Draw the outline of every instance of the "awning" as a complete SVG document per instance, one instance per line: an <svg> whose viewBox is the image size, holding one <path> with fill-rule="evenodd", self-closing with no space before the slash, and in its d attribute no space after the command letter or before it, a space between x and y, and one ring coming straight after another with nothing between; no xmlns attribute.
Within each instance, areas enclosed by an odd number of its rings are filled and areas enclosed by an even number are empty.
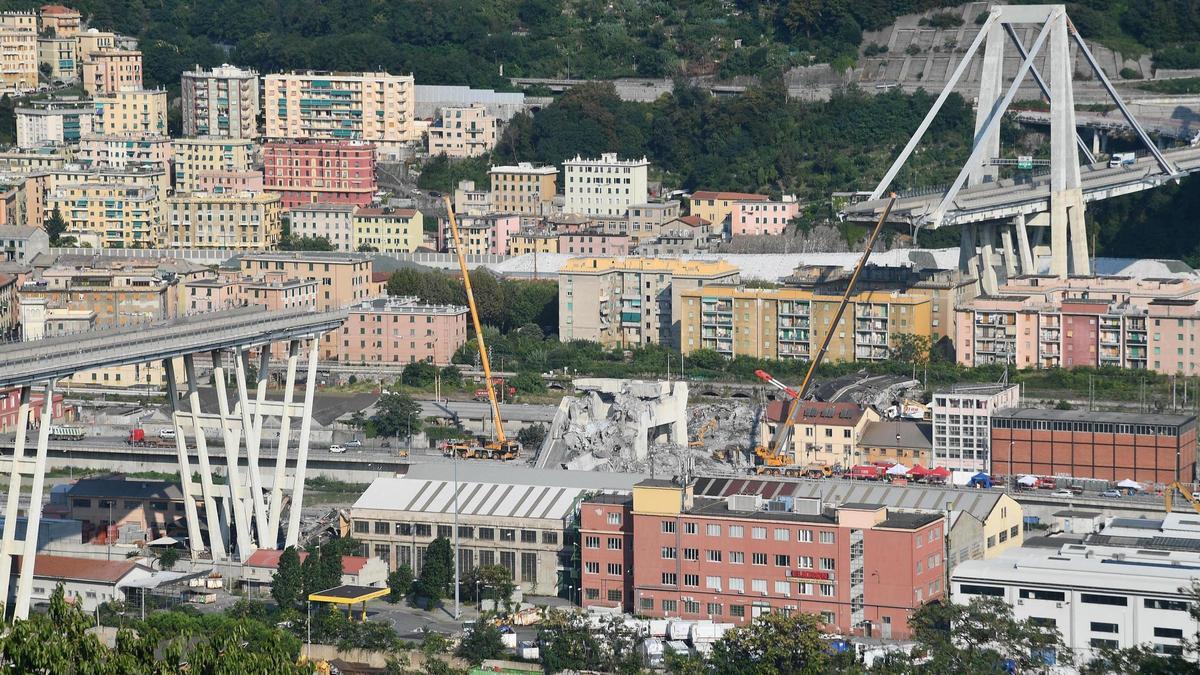
<svg viewBox="0 0 1200 675"><path fill-rule="evenodd" d="M901 476L905 475L909 473L909 468L901 464L895 464L890 467L886 470L887 475L896 476Z"/></svg>
<svg viewBox="0 0 1200 675"><path fill-rule="evenodd" d="M1117 483L1117 487L1125 489L1140 490L1142 489L1142 485L1134 480L1126 478Z"/></svg>
<svg viewBox="0 0 1200 675"><path fill-rule="evenodd" d="M925 468L919 464L915 464L908 472L909 477L920 477L928 475L930 473L928 469Z"/></svg>
<svg viewBox="0 0 1200 675"><path fill-rule="evenodd" d="M314 602L322 602L338 604L356 604L388 595L390 591L387 587L379 587L345 585L310 594L308 600Z"/></svg>
<svg viewBox="0 0 1200 675"><path fill-rule="evenodd" d="M1017 480L1018 484L1026 486L1030 486L1035 485L1038 481L1037 477L1025 475L1027 476L1022 476Z"/></svg>
<svg viewBox="0 0 1200 675"><path fill-rule="evenodd" d="M169 536L163 536L147 543L146 546L172 546L181 543L176 539Z"/></svg>
<svg viewBox="0 0 1200 675"><path fill-rule="evenodd" d="M946 479L951 477L951 471L943 467L937 467L929 471L928 476L936 478Z"/></svg>

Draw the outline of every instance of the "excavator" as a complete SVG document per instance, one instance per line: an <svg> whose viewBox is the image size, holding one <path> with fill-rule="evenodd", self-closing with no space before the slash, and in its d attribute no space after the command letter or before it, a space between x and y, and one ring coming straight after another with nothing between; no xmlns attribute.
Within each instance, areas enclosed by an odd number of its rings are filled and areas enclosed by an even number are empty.
<svg viewBox="0 0 1200 675"><path fill-rule="evenodd" d="M783 417L777 425L770 443L757 445L753 450L759 461L758 473L785 474L804 473L795 466L795 457L788 452L788 444L798 408L808 391L815 373L822 362L834 334L838 332L838 327L859 278L868 261L879 235L896 201L896 196L893 192L867 239L864 252L858 261L816 355L810 361L805 375L798 389L794 390L779 382L763 371L757 371L756 375L786 392L790 400Z"/></svg>
<svg viewBox="0 0 1200 675"><path fill-rule="evenodd" d="M1180 482L1174 482L1166 486L1163 493L1165 510L1168 514L1172 511L1174 494L1177 490L1192 507L1198 513L1200 513L1200 501L1195 497L1193 492Z"/></svg>
<svg viewBox="0 0 1200 675"><path fill-rule="evenodd" d="M480 356L480 362L484 372L486 393L490 404L495 435L493 439L477 438L475 442L462 440L448 441L445 447L445 455L471 459L478 458L489 459L510 460L518 458L521 453L521 444L515 439L511 439L506 436L497 398L497 384L502 382L492 376L489 357L467 266L451 200L447 194L444 199L457 258L461 271Z"/></svg>
<svg viewBox="0 0 1200 675"><path fill-rule="evenodd" d="M698 429L695 438L687 444L692 448L704 446L704 437L717 428L718 424L716 419L711 419Z"/></svg>

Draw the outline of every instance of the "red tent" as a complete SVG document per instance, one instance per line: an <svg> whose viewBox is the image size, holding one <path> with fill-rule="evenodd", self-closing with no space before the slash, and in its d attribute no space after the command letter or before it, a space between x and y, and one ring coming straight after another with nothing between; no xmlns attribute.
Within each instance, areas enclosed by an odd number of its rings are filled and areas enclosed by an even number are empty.
<svg viewBox="0 0 1200 675"><path fill-rule="evenodd" d="M911 478L919 478L927 476L930 472L930 471L919 464L916 464L908 471L907 476Z"/></svg>
<svg viewBox="0 0 1200 675"><path fill-rule="evenodd" d="M947 469L943 467L936 467L928 472L926 477L932 479L945 480L951 478L951 472Z"/></svg>

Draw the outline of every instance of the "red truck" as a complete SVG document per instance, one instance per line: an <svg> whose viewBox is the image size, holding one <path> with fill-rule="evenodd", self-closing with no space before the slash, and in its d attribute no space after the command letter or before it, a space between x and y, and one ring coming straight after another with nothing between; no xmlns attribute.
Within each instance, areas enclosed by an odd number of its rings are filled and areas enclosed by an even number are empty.
<svg viewBox="0 0 1200 675"><path fill-rule="evenodd" d="M493 378L494 390L499 401L511 400L516 396L517 391L515 387L511 385L506 385L504 378ZM480 387L474 391L473 399L477 401L489 401L488 394L486 387Z"/></svg>
<svg viewBox="0 0 1200 675"><path fill-rule="evenodd" d="M852 467L846 475L849 478L861 480L882 480L886 474L886 468L881 466L871 465L857 465Z"/></svg>
<svg viewBox="0 0 1200 675"><path fill-rule="evenodd" d="M147 436L144 429L140 428L136 428L129 431L126 443L132 446L171 447L175 447L175 441L173 437L169 439L159 436Z"/></svg>

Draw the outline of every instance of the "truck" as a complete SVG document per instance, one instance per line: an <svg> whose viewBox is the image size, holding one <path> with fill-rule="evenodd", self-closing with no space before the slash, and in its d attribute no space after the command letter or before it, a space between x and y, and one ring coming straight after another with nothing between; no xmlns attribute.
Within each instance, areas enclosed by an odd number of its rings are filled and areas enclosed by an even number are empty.
<svg viewBox="0 0 1200 675"><path fill-rule="evenodd" d="M174 439L168 439L160 437L151 436L147 436L144 429L140 428L135 428L130 430L126 439L126 444L139 447L174 447L175 443Z"/></svg>
<svg viewBox="0 0 1200 675"><path fill-rule="evenodd" d="M73 426L63 426L55 425L50 427L49 432L49 436L50 440L65 440L78 441L84 439L85 433L84 428Z"/></svg>
<svg viewBox="0 0 1200 675"><path fill-rule="evenodd" d="M504 378L493 378L494 391L498 397L506 399L510 401L516 396L517 391L514 386L506 384ZM475 390L473 396L474 400L479 401L489 401L488 390L484 387L480 387Z"/></svg>
<svg viewBox="0 0 1200 675"><path fill-rule="evenodd" d="M664 644L662 640L655 638L649 638L644 641L641 646L643 659L646 666L652 669L662 668L664 664Z"/></svg>
<svg viewBox="0 0 1200 675"><path fill-rule="evenodd" d="M1111 155L1108 165L1110 168L1115 167L1135 164L1136 160L1136 154L1133 152L1126 152L1122 153L1115 153Z"/></svg>
<svg viewBox="0 0 1200 675"><path fill-rule="evenodd" d="M886 474L886 468L882 466L872 465L857 465L850 468L846 476L853 479L862 480L882 480Z"/></svg>

